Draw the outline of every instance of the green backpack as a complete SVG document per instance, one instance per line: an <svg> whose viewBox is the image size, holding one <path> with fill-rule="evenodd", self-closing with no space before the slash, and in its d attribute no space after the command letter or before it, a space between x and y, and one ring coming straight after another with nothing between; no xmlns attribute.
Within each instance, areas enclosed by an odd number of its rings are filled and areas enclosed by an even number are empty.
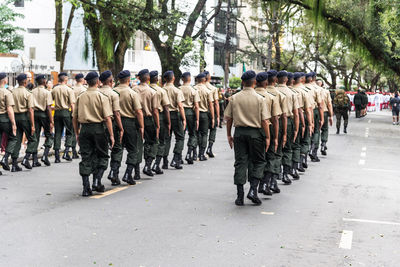
<svg viewBox="0 0 400 267"><path fill-rule="evenodd" d="M334 108L348 108L349 106L349 100L346 94L345 93L341 93L337 95L336 95L334 99L333 104Z"/></svg>

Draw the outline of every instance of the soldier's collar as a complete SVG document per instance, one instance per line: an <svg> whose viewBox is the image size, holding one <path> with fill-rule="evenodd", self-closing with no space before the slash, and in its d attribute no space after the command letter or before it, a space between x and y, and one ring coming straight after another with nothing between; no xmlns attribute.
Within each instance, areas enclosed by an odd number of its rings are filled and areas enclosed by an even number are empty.
<svg viewBox="0 0 400 267"><path fill-rule="evenodd" d="M254 90L254 88L250 87L243 87L243 90Z"/></svg>
<svg viewBox="0 0 400 267"><path fill-rule="evenodd" d="M98 91L98 88L96 87L90 87L86 90L91 91Z"/></svg>

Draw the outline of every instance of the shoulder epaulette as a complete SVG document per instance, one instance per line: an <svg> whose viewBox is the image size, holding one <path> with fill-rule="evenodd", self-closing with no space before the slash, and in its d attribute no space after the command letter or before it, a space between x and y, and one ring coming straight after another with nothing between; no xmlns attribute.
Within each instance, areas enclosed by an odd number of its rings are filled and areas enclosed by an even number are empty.
<svg viewBox="0 0 400 267"><path fill-rule="evenodd" d="M276 95L272 93L267 91L267 93L275 97L276 97Z"/></svg>
<svg viewBox="0 0 400 267"><path fill-rule="evenodd" d="M99 93L108 98L108 96L99 90L98 91Z"/></svg>
<svg viewBox="0 0 400 267"><path fill-rule="evenodd" d="M263 97L264 98L266 97L261 94L257 92L255 93Z"/></svg>
<svg viewBox="0 0 400 267"><path fill-rule="evenodd" d="M286 94L280 91L279 92L285 96L286 96Z"/></svg>
<svg viewBox="0 0 400 267"><path fill-rule="evenodd" d="M114 89L113 91L119 95L121 94Z"/></svg>
<svg viewBox="0 0 400 267"><path fill-rule="evenodd" d="M78 95L78 97L82 95L82 94L86 92L87 91L82 91L84 92L80 92Z"/></svg>

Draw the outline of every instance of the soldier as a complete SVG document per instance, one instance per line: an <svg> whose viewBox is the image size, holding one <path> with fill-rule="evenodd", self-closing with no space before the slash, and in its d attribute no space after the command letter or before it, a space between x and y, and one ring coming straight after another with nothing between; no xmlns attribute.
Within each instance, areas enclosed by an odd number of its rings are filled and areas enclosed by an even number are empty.
<svg viewBox="0 0 400 267"><path fill-rule="evenodd" d="M170 102L170 107L171 129L174 133L176 142L175 143L174 152L174 156L170 166L178 169L182 169L181 163L182 159L182 152L184 145L184 130L186 127L186 119L183 107L183 101L185 100L182 91L174 86L175 77L173 71L166 71L163 76L166 82L164 89L167 91ZM166 148L166 152L168 155L170 147L172 134L168 137L168 142Z"/></svg>
<svg viewBox="0 0 400 267"><path fill-rule="evenodd" d="M265 165L265 153L268 149L270 140L269 125L270 114L268 112L264 97L256 93L254 89L256 82L256 73L253 71L247 71L242 76L243 90L231 97L230 101L225 111L225 116L227 123L227 137L230 147L234 148L235 156L235 165L234 182L237 187L237 197L235 204L239 206L244 205L244 190L243 186L246 182L247 172L250 185L250 189L247 198L257 205L263 204L257 195L257 188L260 181L262 179ZM235 128L234 138L231 134L232 123ZM263 136L262 131L263 130L266 136Z"/></svg>
<svg viewBox="0 0 400 267"><path fill-rule="evenodd" d="M346 95L345 91L341 89L336 89L336 94L333 101L333 106L337 122L336 126L337 130L336 134L340 134L341 120L342 116L344 120L344 133L347 133L348 120L349 116L349 111L351 110L351 106L349 97Z"/></svg>
<svg viewBox="0 0 400 267"><path fill-rule="evenodd" d="M38 85L32 92L34 100L34 114L36 142L35 152L33 154L33 167L37 167L41 166L38 160L37 156L40 137L41 131L43 127L45 137L45 141L44 145L45 149L41 160L46 166L50 166L50 162L48 156L50 149L53 145L54 139L53 133L54 127L54 123L51 106L53 103L51 92L45 88L46 80L45 75L39 75L35 78Z"/></svg>
<svg viewBox="0 0 400 267"><path fill-rule="evenodd" d="M214 105L213 101L214 97L212 92L206 87L206 74L202 73L196 76L197 83L195 87L199 96L200 101L199 104L199 120L198 126L197 137L199 149L199 160L202 161L208 160L207 159L204 154L207 147L207 139L209 123L209 119L208 114L211 114L211 125L214 125ZM197 156L193 154L193 159L196 160ZM194 149L193 152L194 153L196 149Z"/></svg>
<svg viewBox="0 0 400 267"><path fill-rule="evenodd" d="M118 93L112 89L114 81L114 78L111 71L106 71L100 74L99 80L103 84L98 90L107 97L111 108L113 113L111 117L113 129L114 141L114 145L111 151L110 172L108 178L114 186L120 184L119 176L119 167L120 169L123 154L122 141L124 131L121 120L120 107L120 101ZM94 177L103 175L103 173L94 173ZM103 170L96 170L99 171L105 171Z"/></svg>
<svg viewBox="0 0 400 267"><path fill-rule="evenodd" d="M160 127L159 122L159 108L160 108L157 96L156 90L149 87L150 77L148 69L144 69L139 72L138 75L140 82L138 86L134 87L134 90L140 95L142 109L144 118L144 152L145 166L143 170L143 173L149 176L154 176L151 165L156 156L157 152L157 145ZM142 157L143 143L139 141L139 154L140 160ZM135 175L136 179L140 179L140 174L139 176ZM136 165L135 167L135 174L136 172ZM137 163L137 168L139 165ZM140 138L137 140L141 140Z"/></svg>
<svg viewBox="0 0 400 267"><path fill-rule="evenodd" d="M278 148L279 142L278 140L279 136L279 117L282 113L282 111L279 103L279 99L277 95L269 92L266 89L268 85L268 72L260 72L256 77L257 85L255 89L256 92L261 95L265 98L266 107L268 111L271 115L270 121L271 123L269 127L270 135L270 145L265 155L266 161L263 178L260 182L258 190L258 193L262 193L265 195L273 195L269 187L271 179L274 174L279 175L280 170L280 166L275 159L275 154Z"/></svg>
<svg viewBox="0 0 400 267"><path fill-rule="evenodd" d="M3 169L8 171L10 170L8 158L13 153L17 140L16 138L17 128L15 120L14 112L13 108L15 104L14 100L13 95L10 91L5 88L5 86L7 83L7 75L4 73L0 73L0 137L3 139L6 133L7 137L7 144L4 155L0 163L2 165Z"/></svg>
<svg viewBox="0 0 400 267"><path fill-rule="evenodd" d="M96 174L92 187L95 191L104 192L104 185L101 184L102 175L107 168L108 162L108 141L104 126L104 122L109 133L110 149L114 144L114 140L111 117L113 113L109 103L109 99L98 90L99 80L99 75L95 72L89 72L84 79L88 82L89 88L79 96L73 114L73 125L77 142L79 143L82 158L79 167L79 172L82 177L83 187L82 197L92 195L92 191L90 188L89 176L92 172ZM80 122L81 128L77 127ZM94 162L93 158L97 159Z"/></svg>
<svg viewBox="0 0 400 267"><path fill-rule="evenodd" d="M124 132L122 144L128 151L126 161L127 167L122 180L131 185L137 184L136 183L132 176L132 172L139 161L139 155L137 144L138 143L137 139L139 138L144 139L144 126L142 108L140 101L140 96L133 90L129 86L131 77L131 73L126 69L118 74L119 84L114 90L119 93L120 99L121 119ZM118 176L113 182L114 185L119 184Z"/></svg>
<svg viewBox="0 0 400 267"><path fill-rule="evenodd" d="M81 73L77 74L75 77L76 85L72 88L74 92L75 100L82 92L86 91L86 87L83 85L85 84L84 75ZM79 157L79 156L76 150L76 140L75 136L73 136L72 141L72 159L78 159Z"/></svg>
<svg viewBox="0 0 400 267"><path fill-rule="evenodd" d="M286 115L287 117L287 141L285 146L283 146L283 155L282 159L283 171L283 176L282 181L286 184L291 184L291 180L288 176L292 171L293 166L292 157L292 148L294 140L296 140L299 128L299 121L298 110L299 106L298 104L297 95L293 91L288 88L286 84L288 80L288 73L285 71L280 71L277 75L278 80L278 84L276 87L279 92L285 95L285 99L287 107L288 107Z"/></svg>
<svg viewBox="0 0 400 267"><path fill-rule="evenodd" d="M216 138L217 127L219 126L220 120L219 100L218 89L212 85L211 86L210 80L211 82L211 76L209 72L205 70L206 78L206 87L213 93L214 99L213 104L214 102L214 116L215 120L214 125L209 124L209 130L210 130L208 147L206 152L208 156L212 158L215 157L212 150L214 142L215 142ZM209 114L209 123L211 123L211 114Z"/></svg>
<svg viewBox="0 0 400 267"><path fill-rule="evenodd" d="M16 137L17 141L14 149L12 155L12 167L11 171L14 172L22 171L21 167L19 167L17 161L19 153L21 146L22 139L24 132L28 142L25 156L21 164L28 169L33 169L29 162L30 155L35 152L36 142L35 130L34 113L33 109L34 105L34 101L32 93L25 88L28 82L26 74L21 74L17 76L17 79L19 87L13 89L12 93L13 95L15 105L14 106L15 119L17 128Z"/></svg>
<svg viewBox="0 0 400 267"><path fill-rule="evenodd" d="M54 121L55 131L54 149L55 151L55 163L61 163L60 159L59 152L61 145L61 139L64 128L65 130L65 148L64 153L62 158L68 161L73 161L69 154L69 150L72 146L73 133L73 129L71 119L71 115L73 112L75 101L75 97L74 92L71 88L67 86L68 79L68 75L63 72L58 75L59 83L51 92L55 105Z"/></svg>
<svg viewBox="0 0 400 267"><path fill-rule="evenodd" d="M159 125L160 125L158 141L156 157L155 162L152 167L152 171L157 174L164 174L160 166L161 160L163 157L167 157L164 160L165 165L162 166L163 169L167 169L168 167L167 159L168 155L164 155L165 153L166 142L168 141L169 135L171 128L171 123L169 109L170 102L166 90L162 88L157 84L159 80L158 71L150 71L150 87L156 91L157 103L159 110Z"/></svg>
<svg viewBox="0 0 400 267"><path fill-rule="evenodd" d="M193 164L194 159L192 153L197 146L196 134L198 130L199 124L199 105L200 99L198 93L196 89L190 85L191 81L191 76L190 72L186 72L182 74L182 80L184 84L178 88L183 92L185 101L183 103L184 110L187 123L187 127L189 138L187 143L188 149L187 154L185 158L188 164Z"/></svg>
<svg viewBox="0 0 400 267"><path fill-rule="evenodd" d="M332 101L331 96L329 90L326 89L316 84L320 88L322 93L322 97L324 101L324 122L321 128L321 154L326 156L327 154L327 145L329 133L329 125L332 126L333 122L333 114Z"/></svg>

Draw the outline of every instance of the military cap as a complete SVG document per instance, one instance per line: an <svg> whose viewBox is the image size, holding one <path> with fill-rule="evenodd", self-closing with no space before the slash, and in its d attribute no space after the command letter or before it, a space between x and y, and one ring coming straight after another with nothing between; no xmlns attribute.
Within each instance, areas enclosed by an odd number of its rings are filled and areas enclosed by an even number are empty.
<svg viewBox="0 0 400 267"><path fill-rule="evenodd" d="M293 78L296 80L304 76L302 72L296 72L293 74Z"/></svg>
<svg viewBox="0 0 400 267"><path fill-rule="evenodd" d="M121 71L118 75L118 78L121 79L123 79L131 76L131 74L129 70L125 70Z"/></svg>
<svg viewBox="0 0 400 267"><path fill-rule="evenodd" d="M27 75L23 73L22 73L18 75L16 79L19 83L20 82L27 79Z"/></svg>
<svg viewBox="0 0 400 267"><path fill-rule="evenodd" d="M210 74L209 71L204 71L203 73L207 76Z"/></svg>
<svg viewBox="0 0 400 267"><path fill-rule="evenodd" d="M58 74L58 78L65 76L68 76L68 74L64 72L62 72Z"/></svg>
<svg viewBox="0 0 400 267"><path fill-rule="evenodd" d="M103 82L104 81L105 81L110 77L112 76L112 72L108 70L103 72L100 74L99 80Z"/></svg>
<svg viewBox="0 0 400 267"><path fill-rule="evenodd" d="M145 76L143 75L149 74L149 70L147 69L142 69L142 71L141 69L137 75L137 76L141 77L139 76Z"/></svg>
<svg viewBox="0 0 400 267"><path fill-rule="evenodd" d="M184 72L181 76L181 78L186 78L191 76L191 73L189 72Z"/></svg>
<svg viewBox="0 0 400 267"><path fill-rule="evenodd" d="M241 77L242 81L247 81L252 80L256 78L256 73L254 71L250 70L248 71L247 71L244 73L243 74Z"/></svg>
<svg viewBox="0 0 400 267"><path fill-rule="evenodd" d="M316 77L317 75L317 73L315 72L311 72L312 76L312 77Z"/></svg>
<svg viewBox="0 0 400 267"><path fill-rule="evenodd" d="M164 79L165 78L169 77L175 74L174 73L173 71L166 71L163 75Z"/></svg>
<svg viewBox="0 0 400 267"><path fill-rule="evenodd" d="M278 73L276 70L270 70L267 72L268 76L269 77L276 77Z"/></svg>
<svg viewBox="0 0 400 267"><path fill-rule="evenodd" d="M157 77L158 75L158 71L154 70L155 71L152 71L148 74L150 74L150 78Z"/></svg>
<svg viewBox="0 0 400 267"><path fill-rule="evenodd" d="M294 74L290 72L287 72L287 76L289 80L294 78Z"/></svg>
<svg viewBox="0 0 400 267"><path fill-rule="evenodd" d="M1 72L0 75L0 80L1 80L7 77L7 74L3 72Z"/></svg>
<svg viewBox="0 0 400 267"><path fill-rule="evenodd" d="M206 74L205 73L201 73L196 76L197 79L206 78Z"/></svg>
<svg viewBox="0 0 400 267"><path fill-rule="evenodd" d="M279 71L277 75L278 78L283 77L288 77L288 73L287 72L283 70L284 71Z"/></svg>
<svg viewBox="0 0 400 267"><path fill-rule="evenodd" d="M94 79L99 77L99 76L97 72L90 72L86 75L85 79L86 81L90 81Z"/></svg>
<svg viewBox="0 0 400 267"><path fill-rule="evenodd" d="M257 74L256 79L257 82L261 82L266 80L268 79L268 75L267 72L261 72Z"/></svg>
<svg viewBox="0 0 400 267"><path fill-rule="evenodd" d="M80 73L76 75L75 78L77 80L84 78L84 75L81 73Z"/></svg>
<svg viewBox="0 0 400 267"><path fill-rule="evenodd" d="M306 76L304 77L308 78L313 77L313 73L311 72L304 75Z"/></svg>
<svg viewBox="0 0 400 267"><path fill-rule="evenodd" d="M39 75L35 78L36 82L38 82L42 79L46 79L46 76L41 74Z"/></svg>

